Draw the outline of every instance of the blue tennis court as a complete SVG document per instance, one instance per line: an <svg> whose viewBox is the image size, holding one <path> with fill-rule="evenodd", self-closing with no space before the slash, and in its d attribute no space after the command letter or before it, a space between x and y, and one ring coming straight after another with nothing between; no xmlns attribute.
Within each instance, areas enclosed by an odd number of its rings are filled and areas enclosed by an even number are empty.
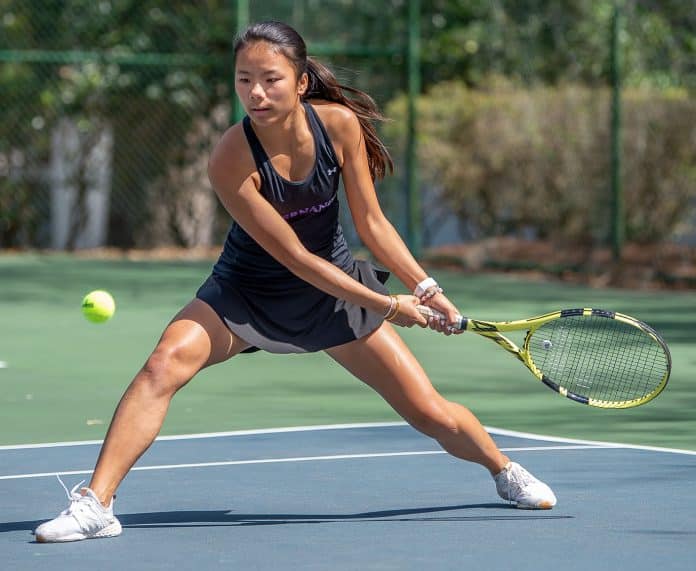
<svg viewBox="0 0 696 571"><path fill-rule="evenodd" d="M696 456L694 452L552 438L489 428L502 450L550 484L560 500L553 511L518 511L497 497L492 481L484 469L455 459L440 451L435 443L401 422L376 424L307 427L159 438L121 485L115 511L124 527L121 537L65 544L35 544L30 531L39 523L54 516L68 504L55 475L59 473L69 488L89 476L99 450L99 441L0 447L0 549L6 569L87 568L170 569L426 569L636 569L692 569L696 548Z"/></svg>

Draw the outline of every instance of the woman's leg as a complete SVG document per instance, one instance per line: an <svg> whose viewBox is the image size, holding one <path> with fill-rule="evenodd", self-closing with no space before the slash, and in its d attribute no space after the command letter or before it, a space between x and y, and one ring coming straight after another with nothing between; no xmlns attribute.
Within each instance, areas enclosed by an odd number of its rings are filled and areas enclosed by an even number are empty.
<svg viewBox="0 0 696 571"><path fill-rule="evenodd" d="M89 487L106 507L120 483L137 460L149 447L159 432L173 396L181 388L202 368L226 360L247 348L248 344L232 334L209 305L199 299L195 299L178 313L165 330L156 347L125 392L116 410L101 450Z"/></svg>
<svg viewBox="0 0 696 571"><path fill-rule="evenodd" d="M500 450L475 416L467 409L459 404L448 401L437 392L413 354L390 325L385 322L378 330L364 338L327 350L329 355L357 377L373 388L407 421L418 430L436 439L445 450L454 456L480 464L488 469L492 475L498 474L510 460Z"/></svg>

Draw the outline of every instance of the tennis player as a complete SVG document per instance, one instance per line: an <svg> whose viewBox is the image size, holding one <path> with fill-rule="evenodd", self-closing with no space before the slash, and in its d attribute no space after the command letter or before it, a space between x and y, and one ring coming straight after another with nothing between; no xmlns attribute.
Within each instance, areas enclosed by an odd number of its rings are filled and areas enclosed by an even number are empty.
<svg viewBox="0 0 696 571"><path fill-rule="evenodd" d="M174 317L146 362L127 389L115 412L88 488L66 489L71 504L57 517L34 530L38 542L58 542L120 535L122 527L113 512L114 495L122 479L158 435L172 397L200 370L244 352L263 350L275 353L324 352L380 394L413 427L436 440L450 455L483 465L495 479L498 495L522 508L549 509L557 502L551 489L502 453L471 411L440 396L393 326L422 326L447 334L458 312L435 282L418 264L379 207L373 182L392 169L392 161L372 124L381 117L372 99L361 91L340 85L330 70L306 55L305 42L295 30L279 21L253 24L235 42L235 88L247 116L226 131L210 157L209 177L216 194L233 219L221 256L193 300ZM390 295L383 284L389 274L351 256L339 224L337 192L341 176L357 232L376 259L402 282L413 295ZM416 310L419 303L429 305L446 315L448 322L426 319Z"/></svg>

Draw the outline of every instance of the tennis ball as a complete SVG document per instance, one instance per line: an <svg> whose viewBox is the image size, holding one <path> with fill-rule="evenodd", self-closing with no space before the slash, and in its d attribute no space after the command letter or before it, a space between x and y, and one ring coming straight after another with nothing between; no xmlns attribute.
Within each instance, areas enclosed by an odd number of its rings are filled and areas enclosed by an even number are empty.
<svg viewBox="0 0 696 571"><path fill-rule="evenodd" d="M115 302L112 296L107 291L101 290L95 290L84 296L82 303L82 311L87 320L96 323L101 323L110 319L113 315L115 311Z"/></svg>

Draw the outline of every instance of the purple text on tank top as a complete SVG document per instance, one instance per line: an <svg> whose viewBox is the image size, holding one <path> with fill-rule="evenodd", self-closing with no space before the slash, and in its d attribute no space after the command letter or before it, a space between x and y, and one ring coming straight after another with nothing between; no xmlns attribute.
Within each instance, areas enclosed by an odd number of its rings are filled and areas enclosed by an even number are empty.
<svg viewBox="0 0 696 571"><path fill-rule="evenodd" d="M325 202L313 205L309 207L303 208L283 214L283 219L289 220L297 217L303 215L311 213L314 214L318 213L322 211L332 204L336 197L335 195Z"/></svg>

